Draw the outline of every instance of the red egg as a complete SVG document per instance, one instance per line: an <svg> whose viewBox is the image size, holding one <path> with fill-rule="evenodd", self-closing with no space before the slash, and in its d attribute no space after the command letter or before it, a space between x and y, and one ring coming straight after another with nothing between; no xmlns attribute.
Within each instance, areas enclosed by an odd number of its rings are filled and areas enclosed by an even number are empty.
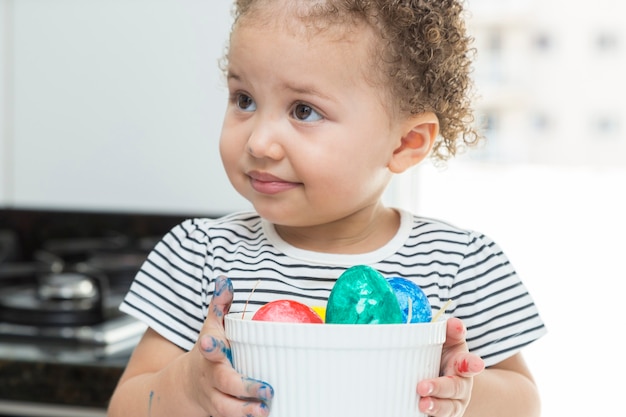
<svg viewBox="0 0 626 417"><path fill-rule="evenodd" d="M306 305L292 300L277 300L266 304L263 306L253 315L252 320L261 321L284 322L307 323L312 323L319 324L323 323L321 318L313 309Z"/></svg>

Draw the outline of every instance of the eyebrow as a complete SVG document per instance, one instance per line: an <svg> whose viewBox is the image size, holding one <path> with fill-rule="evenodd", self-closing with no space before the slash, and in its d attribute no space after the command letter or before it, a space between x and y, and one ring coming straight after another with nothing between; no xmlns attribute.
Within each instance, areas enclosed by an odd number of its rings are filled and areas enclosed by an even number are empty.
<svg viewBox="0 0 626 417"><path fill-rule="evenodd" d="M238 81L242 80L240 79L242 78L238 75L234 73L230 70L228 70L226 74L227 81L232 79Z"/></svg>
<svg viewBox="0 0 626 417"><path fill-rule="evenodd" d="M297 94L308 95L316 96L326 100L335 101L335 99L331 96L323 93L318 90L312 86L302 85L304 86L295 86L285 83L284 82L283 88L291 91Z"/></svg>
<svg viewBox="0 0 626 417"><path fill-rule="evenodd" d="M298 86L288 83L281 83L281 89L288 90L297 94L317 96L323 99L333 101L337 101L334 97L327 94L322 93L317 89L312 86L304 84L300 86ZM227 80L242 81L242 77L235 73L228 71L227 76Z"/></svg>

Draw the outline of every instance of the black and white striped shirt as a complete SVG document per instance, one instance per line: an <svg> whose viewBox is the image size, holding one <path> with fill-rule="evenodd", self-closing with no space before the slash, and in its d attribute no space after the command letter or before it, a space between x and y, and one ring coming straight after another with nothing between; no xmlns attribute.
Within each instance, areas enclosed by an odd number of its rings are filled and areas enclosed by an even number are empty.
<svg viewBox="0 0 626 417"><path fill-rule="evenodd" d="M467 340L470 350L483 358L487 366L500 362L544 334L546 330L531 297L500 248L485 235L455 227L437 220L419 217L401 210L401 225L395 237L382 248L366 254L344 255L313 252L292 247L279 237L272 225L251 212L236 213L217 219L190 219L173 228L155 247L137 275L120 309L142 321L173 343L189 351L195 342L207 313L215 277L223 274L232 280L235 293L231 312L242 311L248 300L247 311L254 311L271 300L288 298L313 306L324 306L335 281L346 268L356 265L369 265L387 277L397 276L411 279L421 287L428 297L434 313L452 298L447 314L462 319L467 327Z"/></svg>

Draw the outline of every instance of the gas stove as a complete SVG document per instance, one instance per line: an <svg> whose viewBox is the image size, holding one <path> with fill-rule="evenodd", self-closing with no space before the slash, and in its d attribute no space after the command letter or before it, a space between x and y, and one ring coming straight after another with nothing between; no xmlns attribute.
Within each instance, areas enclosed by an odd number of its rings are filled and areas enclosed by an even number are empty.
<svg viewBox="0 0 626 417"><path fill-rule="evenodd" d="M143 262L158 240L174 226L192 215L170 215L0 209L0 375L0 415L23 416L106 416L105 408L133 350L146 328L144 324L120 312L118 308Z"/></svg>
<svg viewBox="0 0 626 417"><path fill-rule="evenodd" d="M0 336L3 341L25 346L32 340L51 346L93 347L104 353L112 353L135 344L146 329L144 325L120 312L118 308L134 277L156 240L145 238L135 242L125 236L116 235L107 237L51 239L42 243L41 247L34 252L31 260L26 262L0 262Z"/></svg>
<svg viewBox="0 0 626 417"><path fill-rule="evenodd" d="M62 361L78 361L86 355L109 359L119 357L121 362L125 361L145 330L145 325L117 310L136 274L149 253L164 234L177 224L190 217L213 217L207 214L159 214L0 209L0 358L50 357L55 361L62 356Z"/></svg>
<svg viewBox="0 0 626 417"><path fill-rule="evenodd" d="M6 358L63 363L125 363L146 328L144 324L120 312L118 308L143 262L158 240L174 226L189 216L181 215L163 215L23 210L0 210L0 358Z"/></svg>

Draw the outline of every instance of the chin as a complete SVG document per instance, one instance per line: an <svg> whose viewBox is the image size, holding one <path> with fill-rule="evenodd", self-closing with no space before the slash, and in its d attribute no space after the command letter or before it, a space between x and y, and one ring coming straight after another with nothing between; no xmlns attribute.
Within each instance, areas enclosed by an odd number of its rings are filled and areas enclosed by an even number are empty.
<svg viewBox="0 0 626 417"><path fill-rule="evenodd" d="M256 212L264 219L270 222L275 224L284 225L290 222L285 222L285 219L289 219L291 216L287 213L283 211L280 211L274 208L269 208L264 204L252 204Z"/></svg>
<svg viewBox="0 0 626 417"><path fill-rule="evenodd" d="M255 204L253 201L253 206L255 210L262 218L271 223L282 226L296 227L307 226L303 220L302 214L301 212L297 212L291 209L281 209L275 204Z"/></svg>

